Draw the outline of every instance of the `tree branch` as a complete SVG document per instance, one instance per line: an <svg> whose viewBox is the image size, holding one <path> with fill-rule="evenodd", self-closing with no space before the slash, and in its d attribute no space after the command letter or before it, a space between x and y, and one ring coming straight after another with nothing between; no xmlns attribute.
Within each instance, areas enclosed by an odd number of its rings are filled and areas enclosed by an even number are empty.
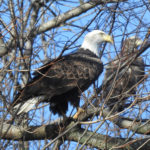
<svg viewBox="0 0 150 150"><path fill-rule="evenodd" d="M88 130L85 133L85 129L81 128L76 122L71 122L63 131L63 132L68 131L63 138L66 140L76 141L77 142L79 141L80 144L83 144L87 140L86 145L89 145L96 148L103 149L111 149L109 148L118 149L116 148L124 149L128 149L132 150L133 149L137 149L142 144L148 140L149 139L140 139L140 141L132 139L126 143L124 141L126 140L123 138L114 138L109 136L96 133L93 132ZM22 140L26 141L33 140L41 140L46 138L49 139L53 139L59 135L60 135L59 128L60 130L60 125L56 124L56 123L48 125L38 126L31 126L27 129L25 129L22 127L16 127L16 126L4 123L2 127L1 125L1 137L2 139L13 140ZM140 149L147 150L148 150L148 147L150 147L150 143L149 141Z"/></svg>
<svg viewBox="0 0 150 150"><path fill-rule="evenodd" d="M107 110L109 109L106 109L100 110L103 109L98 107L92 108L93 107L89 108L83 113L79 115L79 120L82 121L81 124L83 123L84 124L91 124L92 122L92 121L86 122L82 122L84 121L88 120L86 119L93 117L91 116L99 115L101 110L102 112L102 114L105 120L108 120L112 122L121 128L125 129L129 129L136 133L140 134L149 135L150 135L150 120L146 119L144 120L132 119L119 116L121 114L119 113L115 114L109 113L111 112ZM94 124L96 122L100 122L103 120L98 120L97 121L93 121Z"/></svg>
<svg viewBox="0 0 150 150"><path fill-rule="evenodd" d="M64 23L68 20L74 17L78 16L83 13L87 11L100 4L115 3L119 1L117 0L110 0L106 1L104 0L100 0L102 1L90 2L84 3L84 4L77 7L71 10L67 11L67 12L56 17L52 20L49 21L44 24L40 25L34 33L34 35L36 35L47 31L51 29L52 28L57 27ZM122 0L118 2L123 2L127 0Z"/></svg>

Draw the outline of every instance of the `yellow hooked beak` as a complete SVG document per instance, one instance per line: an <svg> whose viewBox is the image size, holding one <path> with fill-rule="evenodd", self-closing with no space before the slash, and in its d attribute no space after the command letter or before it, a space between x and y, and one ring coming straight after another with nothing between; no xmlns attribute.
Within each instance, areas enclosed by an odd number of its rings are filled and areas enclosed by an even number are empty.
<svg viewBox="0 0 150 150"><path fill-rule="evenodd" d="M142 45L143 41L141 39L137 39L135 43L136 45L137 46Z"/></svg>
<svg viewBox="0 0 150 150"><path fill-rule="evenodd" d="M105 39L103 40L112 44L114 43L113 40L113 38L109 35L106 34L102 37Z"/></svg>

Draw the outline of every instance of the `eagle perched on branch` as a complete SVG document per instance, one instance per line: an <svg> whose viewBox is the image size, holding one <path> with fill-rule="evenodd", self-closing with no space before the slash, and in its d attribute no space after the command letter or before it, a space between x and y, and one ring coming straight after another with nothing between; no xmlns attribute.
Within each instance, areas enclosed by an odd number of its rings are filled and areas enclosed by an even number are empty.
<svg viewBox="0 0 150 150"><path fill-rule="evenodd" d="M115 61L110 62L106 69L105 77L104 79L105 85L103 88L103 97L105 102L109 107L111 109L113 108L114 111L118 111L118 112L123 110L125 105L125 100L127 100L127 98L135 94L136 94L136 88L142 80L144 77L145 72L144 71L145 65L141 56L135 59L135 54L139 53L138 52L137 47L142 44L142 40L141 40L137 37L134 36L127 39L123 42L123 46L120 53L119 54L114 60ZM109 77L111 76L113 75L112 79L108 80ZM121 66L124 64L125 64L125 66Z"/></svg>
<svg viewBox="0 0 150 150"><path fill-rule="evenodd" d="M20 114L24 112L28 112L36 104L40 102L48 102L50 105L50 110L55 114L57 113L64 116L68 108L68 102L70 102L74 107L78 108L79 106L80 97L83 91L85 91L99 76L103 70L103 64L99 57L99 47L102 42L108 42L113 43L112 37L100 30L94 30L88 33L85 37L83 42L80 48L74 53L68 55L62 56L56 59L52 60L38 69L34 74L34 78L19 92L13 102L14 109L18 110L17 114Z"/></svg>

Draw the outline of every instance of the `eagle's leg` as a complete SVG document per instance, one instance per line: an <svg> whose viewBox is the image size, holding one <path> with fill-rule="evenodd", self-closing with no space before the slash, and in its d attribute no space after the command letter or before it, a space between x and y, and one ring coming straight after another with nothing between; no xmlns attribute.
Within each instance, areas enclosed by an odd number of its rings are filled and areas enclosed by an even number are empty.
<svg viewBox="0 0 150 150"><path fill-rule="evenodd" d="M77 120L80 114L85 112L85 110L80 107L77 107L77 111L75 115L74 114L73 119Z"/></svg>

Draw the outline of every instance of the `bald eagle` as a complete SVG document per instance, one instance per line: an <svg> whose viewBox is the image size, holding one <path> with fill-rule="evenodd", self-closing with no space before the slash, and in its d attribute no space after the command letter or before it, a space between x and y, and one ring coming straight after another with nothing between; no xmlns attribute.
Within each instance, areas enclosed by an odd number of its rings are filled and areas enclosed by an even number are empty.
<svg viewBox="0 0 150 150"><path fill-rule="evenodd" d="M18 115L24 112L28 112L34 105L40 102L48 102L50 105L50 109L54 114L58 113L60 115L64 115L68 109L68 102L70 102L74 107L78 108L81 94L84 91L99 77L103 70L103 64L99 57L99 47L102 42L109 42L113 43L112 37L100 30L94 30L88 33L85 37L83 42L80 48L74 53L59 57L59 58L52 60L38 69L34 74L34 78L21 90L18 93L16 97L13 102L14 109L18 109Z"/></svg>
<svg viewBox="0 0 150 150"><path fill-rule="evenodd" d="M118 112L123 110L125 106L125 100L127 100L127 98L135 94L136 94L136 88L138 84L139 81L143 79L145 73L144 71L145 65L141 56L135 59L133 59L136 53L138 53L138 49L137 51L138 46L142 44L144 42L137 37L134 36L127 39L123 42L123 45L120 54L114 59L115 60L110 62L106 69L104 80L106 83L106 85L103 90L103 97L104 99L108 98L108 101L107 99L106 103L109 107L110 108L115 110L113 111L118 111ZM130 58L131 65L130 63L126 65L123 69L119 69L127 60L128 62ZM113 78L109 81L106 82L106 80L114 73L115 73ZM110 94L109 96L107 95Z"/></svg>

